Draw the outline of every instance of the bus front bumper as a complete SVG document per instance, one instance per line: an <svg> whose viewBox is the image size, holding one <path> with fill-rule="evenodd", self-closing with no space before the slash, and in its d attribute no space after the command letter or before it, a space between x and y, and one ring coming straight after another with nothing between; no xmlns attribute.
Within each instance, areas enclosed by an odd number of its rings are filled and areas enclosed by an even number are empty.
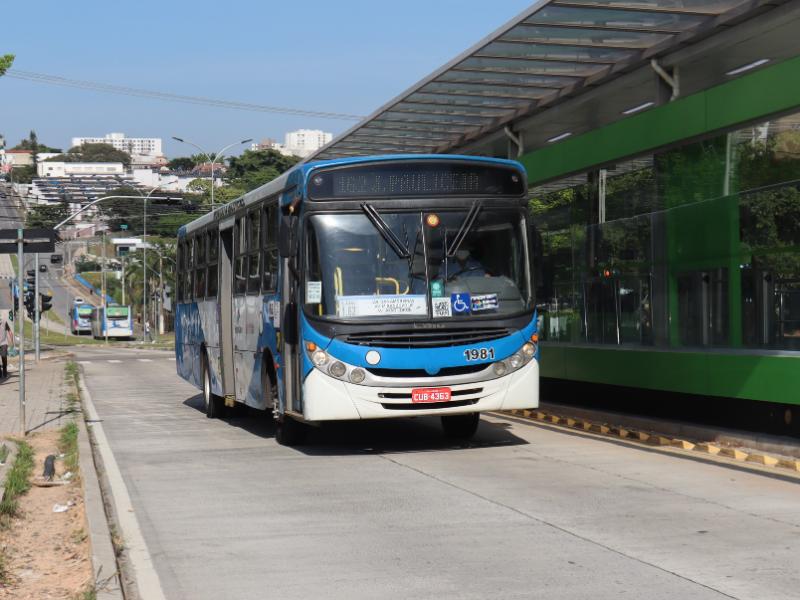
<svg viewBox="0 0 800 600"><path fill-rule="evenodd" d="M485 381L450 385L453 395L451 401L433 406L424 404L411 404L412 387L383 387L358 385L334 378L317 369L311 370L304 383L304 418L308 421L353 420L433 415L448 415L501 410L537 408L539 399L539 363L534 359L518 370L508 375ZM439 387L435 377L423 387Z"/></svg>

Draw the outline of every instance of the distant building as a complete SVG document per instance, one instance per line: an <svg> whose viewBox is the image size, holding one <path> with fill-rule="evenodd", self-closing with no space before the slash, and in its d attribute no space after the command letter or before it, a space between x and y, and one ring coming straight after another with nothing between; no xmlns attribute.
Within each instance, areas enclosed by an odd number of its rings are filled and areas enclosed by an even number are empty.
<svg viewBox="0 0 800 600"><path fill-rule="evenodd" d="M6 163L13 167L28 166L33 165L33 153L28 150L20 150L12 149L5 151L5 159Z"/></svg>
<svg viewBox="0 0 800 600"><path fill-rule="evenodd" d="M127 138L124 133L110 133L102 137L76 137L72 138L72 147L79 146L86 144L93 144L100 143L110 145L117 149L125 152L131 155L133 164L145 165L156 164L160 157L163 157L161 138Z"/></svg>
<svg viewBox="0 0 800 600"><path fill-rule="evenodd" d="M265 150L274 150L286 156L293 156L292 152L287 149L285 145L270 138L265 138L260 142L251 144L250 149L254 151Z"/></svg>
<svg viewBox="0 0 800 600"><path fill-rule="evenodd" d="M123 175L125 171L122 163L81 163L59 162L39 162L37 165L37 175L42 178L51 177L66 177L74 175Z"/></svg>
<svg viewBox="0 0 800 600"><path fill-rule="evenodd" d="M285 140L284 147L289 153L299 157L305 157L316 151L333 140L333 134L319 130L300 129L295 131L289 132L285 135Z"/></svg>

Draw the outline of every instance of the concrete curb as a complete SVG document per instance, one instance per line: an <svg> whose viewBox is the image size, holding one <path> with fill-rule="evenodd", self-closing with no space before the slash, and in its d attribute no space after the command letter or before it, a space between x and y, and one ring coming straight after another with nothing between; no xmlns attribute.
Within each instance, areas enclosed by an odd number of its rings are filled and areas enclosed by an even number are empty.
<svg viewBox="0 0 800 600"><path fill-rule="evenodd" d="M630 444L639 445L666 452L677 453L686 456L697 456L717 464L737 464L753 472L765 474L772 473L779 474L788 480L800 482L800 461L793 458L771 456L705 442L694 442L679 438L675 438L652 431L642 431L627 427L592 421L588 419L554 414L545 409L533 410L512 409L495 415L502 416L507 415L531 421L537 421L544 425L558 429L567 429L611 439L615 438Z"/></svg>
<svg viewBox="0 0 800 600"><path fill-rule="evenodd" d="M79 387L87 425L87 429L92 440L92 447L95 452L95 462L100 470L106 498L110 505L108 512L113 518L124 541L124 549L123 584L126 597L130 599L137 598L144 600L166 600L153 559L149 552L138 522L125 482L107 439L101 421L98 416L81 370L79 377Z"/></svg>
<svg viewBox="0 0 800 600"><path fill-rule="evenodd" d="M96 593L97 600L123 600L116 556L111 541L111 535L103 503L101 490L91 444L84 419L78 419L78 446L86 519L89 531L93 572L97 586Z"/></svg>

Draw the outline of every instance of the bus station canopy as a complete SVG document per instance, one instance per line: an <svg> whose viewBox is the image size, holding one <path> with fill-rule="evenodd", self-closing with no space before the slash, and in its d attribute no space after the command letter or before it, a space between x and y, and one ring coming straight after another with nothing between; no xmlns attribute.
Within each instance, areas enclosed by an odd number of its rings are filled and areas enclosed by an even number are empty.
<svg viewBox="0 0 800 600"><path fill-rule="evenodd" d="M316 160L377 154L458 152L512 157L589 130L678 97L691 94L723 82L740 73L796 54L800 9L797 2L781 0L540 0L501 28L383 106L307 159Z"/></svg>

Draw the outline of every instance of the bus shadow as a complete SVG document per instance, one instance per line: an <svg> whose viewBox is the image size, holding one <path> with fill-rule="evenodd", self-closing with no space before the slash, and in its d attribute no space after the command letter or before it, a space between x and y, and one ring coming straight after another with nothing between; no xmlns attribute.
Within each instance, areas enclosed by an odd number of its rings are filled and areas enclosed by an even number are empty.
<svg viewBox="0 0 800 600"><path fill-rule="evenodd" d="M474 449L528 444L529 442L513 434L508 423L494 422L482 418L478 431L472 439L467 441L449 439L443 434L439 417L405 418L327 422L320 426L309 426L307 439L304 444L292 448L297 451L310 456L329 456L363 454L385 454ZM227 424L262 438L275 438L275 423L265 412L241 406L223 419ZM203 395L197 395L184 401L183 404L204 414Z"/></svg>

